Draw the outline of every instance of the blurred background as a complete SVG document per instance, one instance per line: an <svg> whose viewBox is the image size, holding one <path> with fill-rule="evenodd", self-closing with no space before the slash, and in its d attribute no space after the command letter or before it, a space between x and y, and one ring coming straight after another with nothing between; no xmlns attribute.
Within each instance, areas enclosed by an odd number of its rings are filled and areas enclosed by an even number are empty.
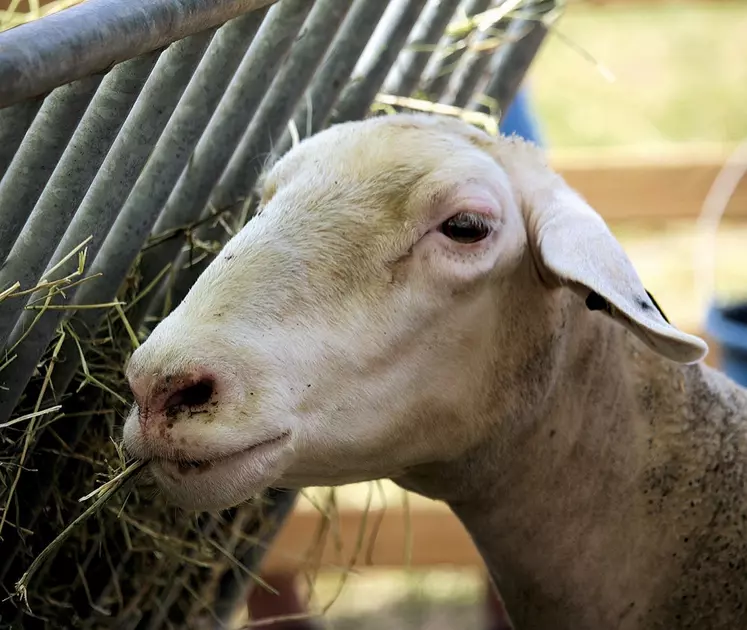
<svg viewBox="0 0 747 630"><path fill-rule="evenodd" d="M730 169L738 177L746 152L740 145L747 140L747 2L707 0L570 0L529 71L525 94L554 165L606 219L623 244L647 286L674 324L689 332L704 334L706 313L713 300L747 299L747 181L742 182L719 203L719 191L709 192L725 165L741 156ZM300 600L309 600L315 626L346 630L490 628L486 580L481 562L464 531L443 506L405 493L388 482L344 487L331 494L327 489L309 489L272 547L263 567L263 577L282 591L293 582ZM74 2L51 4L27 0L0 0L0 25L4 28ZM299 604L266 603L261 606L277 607L276 614L292 613ZM716 344L708 360L717 365L720 351ZM284 627L306 627L306 621ZM319 511L334 518L321 519Z"/></svg>

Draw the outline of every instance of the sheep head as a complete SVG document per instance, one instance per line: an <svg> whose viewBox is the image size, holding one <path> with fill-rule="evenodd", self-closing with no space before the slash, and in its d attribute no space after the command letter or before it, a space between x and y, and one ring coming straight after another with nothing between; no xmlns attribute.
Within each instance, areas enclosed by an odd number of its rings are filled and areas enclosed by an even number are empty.
<svg viewBox="0 0 747 630"><path fill-rule="evenodd" d="M137 401L124 427L127 450L148 460L161 489L176 503L192 509L225 508L247 499L268 485L291 487L338 484L398 475L413 465L457 458L491 430L511 431L519 409L541 396L553 367L541 358L555 352L556 292L565 284L586 298L592 294L608 307L603 309L657 351L677 361L694 361L702 357L705 345L670 326L652 306L635 272L601 219L545 165L541 151L516 139L494 139L458 120L403 114L338 125L302 142L274 165L264 180L258 214L223 249L180 304L133 355L126 373Z"/></svg>

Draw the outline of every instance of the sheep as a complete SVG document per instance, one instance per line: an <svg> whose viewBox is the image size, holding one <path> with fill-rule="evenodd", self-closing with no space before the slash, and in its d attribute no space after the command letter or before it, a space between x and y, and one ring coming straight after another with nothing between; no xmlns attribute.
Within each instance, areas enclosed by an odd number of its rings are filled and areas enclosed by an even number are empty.
<svg viewBox="0 0 747 630"><path fill-rule="evenodd" d="M262 183L258 214L233 238L199 278L185 299L132 355L126 373L136 402L123 428L127 452L150 461L149 469L168 500L189 510L221 509L245 501L267 486L294 488L389 478L406 489L446 502L471 534L518 630L747 629L747 391L701 362L708 346L667 322L601 217L547 165L542 150L517 138L495 138L459 120L421 114L396 114L333 126L300 143L274 164Z"/></svg>

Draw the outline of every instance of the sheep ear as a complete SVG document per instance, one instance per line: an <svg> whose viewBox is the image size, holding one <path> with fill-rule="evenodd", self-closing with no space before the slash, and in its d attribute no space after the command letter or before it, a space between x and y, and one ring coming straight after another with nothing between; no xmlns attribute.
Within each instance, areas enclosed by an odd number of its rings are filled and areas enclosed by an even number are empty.
<svg viewBox="0 0 747 630"><path fill-rule="evenodd" d="M548 281L570 286L581 296L590 310L599 310L624 326L654 351L667 358L680 363L692 363L701 360L707 353L708 347L702 339L682 332L670 324L652 297L645 289L631 262L600 216L558 177L550 188L533 195L525 207L528 228L541 272Z"/></svg>

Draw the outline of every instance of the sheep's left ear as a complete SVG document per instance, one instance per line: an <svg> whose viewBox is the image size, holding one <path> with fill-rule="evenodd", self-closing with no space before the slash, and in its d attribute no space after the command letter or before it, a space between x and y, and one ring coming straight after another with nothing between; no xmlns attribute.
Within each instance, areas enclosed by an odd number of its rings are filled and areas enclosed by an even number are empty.
<svg viewBox="0 0 747 630"><path fill-rule="evenodd" d="M551 281L570 286L584 299L589 309L602 311L624 326L653 350L665 357L680 363L691 363L699 361L707 354L708 348L705 342L699 338L682 332L670 324L643 285L631 262L600 216L557 175L546 188L532 191L526 196L524 209L529 235L540 270Z"/></svg>

